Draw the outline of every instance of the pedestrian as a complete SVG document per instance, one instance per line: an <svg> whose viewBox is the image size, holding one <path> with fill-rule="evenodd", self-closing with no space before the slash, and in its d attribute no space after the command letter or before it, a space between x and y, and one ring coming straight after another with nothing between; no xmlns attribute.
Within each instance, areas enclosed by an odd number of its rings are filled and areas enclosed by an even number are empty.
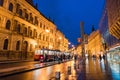
<svg viewBox="0 0 120 80"><path fill-rule="evenodd" d="M101 53L99 56L100 62L102 58L101 55Z"/></svg>
<svg viewBox="0 0 120 80"><path fill-rule="evenodd" d="M75 62L77 59L77 55L74 56Z"/></svg>
<svg viewBox="0 0 120 80"><path fill-rule="evenodd" d="M103 54L103 58L105 61L105 54Z"/></svg>

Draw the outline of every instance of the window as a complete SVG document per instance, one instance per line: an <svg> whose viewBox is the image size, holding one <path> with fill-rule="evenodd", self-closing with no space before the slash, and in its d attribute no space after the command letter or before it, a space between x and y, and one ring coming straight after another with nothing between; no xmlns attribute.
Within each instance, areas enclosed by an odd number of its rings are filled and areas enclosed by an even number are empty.
<svg viewBox="0 0 120 80"><path fill-rule="evenodd" d="M28 20L28 15L29 14L25 13L25 19Z"/></svg>
<svg viewBox="0 0 120 80"><path fill-rule="evenodd" d="M30 30L30 37L32 37L32 30Z"/></svg>
<svg viewBox="0 0 120 80"><path fill-rule="evenodd" d="M41 34L39 34L39 38L41 41Z"/></svg>
<svg viewBox="0 0 120 80"><path fill-rule="evenodd" d="M42 28L42 23L40 21L40 28Z"/></svg>
<svg viewBox="0 0 120 80"><path fill-rule="evenodd" d="M33 23L33 20L32 13L30 13L30 22Z"/></svg>
<svg viewBox="0 0 120 80"><path fill-rule="evenodd" d="M4 0L0 0L0 6L4 6L3 5Z"/></svg>
<svg viewBox="0 0 120 80"><path fill-rule="evenodd" d="M20 41L17 41L16 46L16 50L19 50L20 48Z"/></svg>
<svg viewBox="0 0 120 80"><path fill-rule="evenodd" d="M6 29L10 30L10 27L11 23L9 19L6 23Z"/></svg>
<svg viewBox="0 0 120 80"><path fill-rule="evenodd" d="M4 43L3 49L6 50L8 49L8 39L6 39L5 38Z"/></svg>
<svg viewBox="0 0 120 80"><path fill-rule="evenodd" d="M13 4L11 2L9 5L9 11L11 11L12 13L13 9Z"/></svg>
<svg viewBox="0 0 120 80"><path fill-rule="evenodd" d="M38 25L38 20L36 16L35 17L35 24Z"/></svg>
<svg viewBox="0 0 120 80"><path fill-rule="evenodd" d="M16 28L18 33L20 33L20 24L18 24L17 28Z"/></svg>
<svg viewBox="0 0 120 80"><path fill-rule="evenodd" d="M27 34L27 28L25 27L23 32L26 36Z"/></svg>
<svg viewBox="0 0 120 80"><path fill-rule="evenodd" d="M45 29L45 24L43 27L44 31Z"/></svg>
<svg viewBox="0 0 120 80"><path fill-rule="evenodd" d="M33 35L35 38L36 33L36 29L34 29Z"/></svg>
<svg viewBox="0 0 120 80"><path fill-rule="evenodd" d="M19 14L21 18L22 16L22 11L23 10L19 9Z"/></svg>
<svg viewBox="0 0 120 80"><path fill-rule="evenodd" d="M36 31L35 37L37 38L37 34L38 35Z"/></svg>
<svg viewBox="0 0 120 80"><path fill-rule="evenodd" d="M16 7L16 13L19 13L19 10L20 6L17 2Z"/></svg>

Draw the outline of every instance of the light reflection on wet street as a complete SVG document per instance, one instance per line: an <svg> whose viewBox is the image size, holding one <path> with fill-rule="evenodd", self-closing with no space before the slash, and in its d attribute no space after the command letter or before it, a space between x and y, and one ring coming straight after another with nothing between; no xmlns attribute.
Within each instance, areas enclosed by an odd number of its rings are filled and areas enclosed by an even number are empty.
<svg viewBox="0 0 120 80"><path fill-rule="evenodd" d="M65 78L69 79L71 76L75 76L75 72L73 68L74 61L70 61L68 62L67 62L55 65L43 68L28 72L23 73L10 76L6 77L2 79L0 79L1 80L13 80L11 79L18 80L51 80L49 79L54 80L55 80L56 72L60 72L61 80L65 80ZM70 76L68 76L67 72L68 68L67 70L68 66L71 66L72 71L72 75ZM77 78L75 77L74 77L74 80Z"/></svg>
<svg viewBox="0 0 120 80"><path fill-rule="evenodd" d="M60 80L85 80L83 79L88 80L120 80L120 64L116 63L108 62L104 60L94 59L86 59L85 62L85 64L80 64L79 62L76 62L76 66L74 61L70 61L59 64L58 64L51 66L35 70L23 73L13 75L1 78L0 80L57 80L55 79L56 75L56 72L60 72ZM68 70L68 67L71 67L71 74ZM84 75L83 73L85 72L85 76L82 75ZM79 65L77 64L79 63ZM83 78L84 77L86 78Z"/></svg>

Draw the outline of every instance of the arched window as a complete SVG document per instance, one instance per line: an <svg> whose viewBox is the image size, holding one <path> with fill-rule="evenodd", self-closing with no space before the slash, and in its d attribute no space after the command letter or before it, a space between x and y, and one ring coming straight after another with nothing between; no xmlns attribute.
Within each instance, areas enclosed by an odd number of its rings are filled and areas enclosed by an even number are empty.
<svg viewBox="0 0 120 80"><path fill-rule="evenodd" d="M23 33L26 35L27 35L27 28L25 26L24 29Z"/></svg>
<svg viewBox="0 0 120 80"><path fill-rule="evenodd" d="M19 13L19 10L20 6L17 2L16 7L16 13L20 14Z"/></svg>
<svg viewBox="0 0 120 80"><path fill-rule="evenodd" d="M4 43L3 49L6 50L8 49L8 39L6 39L5 38Z"/></svg>
<svg viewBox="0 0 120 80"><path fill-rule="evenodd" d="M17 41L16 46L16 50L19 50L20 48L20 41Z"/></svg>
<svg viewBox="0 0 120 80"><path fill-rule="evenodd" d="M3 5L4 0L0 0L0 6L4 6Z"/></svg>
<svg viewBox="0 0 120 80"><path fill-rule="evenodd" d="M28 20L28 15L25 11L25 19Z"/></svg>
<svg viewBox="0 0 120 80"><path fill-rule="evenodd" d="M22 18L22 10L20 8L19 13L19 14Z"/></svg>
<svg viewBox="0 0 120 80"><path fill-rule="evenodd" d="M45 35L43 35L43 41L45 41Z"/></svg>
<svg viewBox="0 0 120 80"><path fill-rule="evenodd" d="M9 19L6 23L6 29L10 30L10 27L11 23Z"/></svg>
<svg viewBox="0 0 120 80"><path fill-rule="evenodd" d="M20 24L18 24L17 28L17 32L20 33Z"/></svg>
<svg viewBox="0 0 120 80"><path fill-rule="evenodd" d="M41 34L39 34L39 38L41 41Z"/></svg>
<svg viewBox="0 0 120 80"><path fill-rule="evenodd" d="M12 11L13 11L13 4L11 2L9 5L9 10Z"/></svg>
<svg viewBox="0 0 120 80"><path fill-rule="evenodd" d="M32 30L30 30L30 37L32 37Z"/></svg>
<svg viewBox="0 0 120 80"><path fill-rule="evenodd" d="M38 35L36 31L35 37L37 38L37 34Z"/></svg>
<svg viewBox="0 0 120 80"><path fill-rule="evenodd" d="M34 24L38 25L38 20L36 16L35 17L35 23Z"/></svg>
<svg viewBox="0 0 120 80"><path fill-rule="evenodd" d="M40 21L40 28L42 28L42 23Z"/></svg>
<svg viewBox="0 0 120 80"><path fill-rule="evenodd" d="M33 22L33 20L32 13L30 13L30 22L34 23Z"/></svg>

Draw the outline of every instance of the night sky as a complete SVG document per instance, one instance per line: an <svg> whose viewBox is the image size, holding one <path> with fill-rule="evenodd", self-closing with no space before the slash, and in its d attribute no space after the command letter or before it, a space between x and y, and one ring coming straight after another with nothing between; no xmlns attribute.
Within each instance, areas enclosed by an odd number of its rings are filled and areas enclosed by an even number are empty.
<svg viewBox="0 0 120 80"><path fill-rule="evenodd" d="M96 30L97 29L98 29L99 22L101 17L104 6L105 0L34 0L34 5L37 1L38 3L38 7L39 11L43 14L48 18L50 17L51 20L55 22L54 23L61 32L63 32L63 33L68 40L73 44L77 44L77 38L80 37L80 22L83 21L84 23L84 25L85 33L90 34L92 26L93 24Z"/></svg>

